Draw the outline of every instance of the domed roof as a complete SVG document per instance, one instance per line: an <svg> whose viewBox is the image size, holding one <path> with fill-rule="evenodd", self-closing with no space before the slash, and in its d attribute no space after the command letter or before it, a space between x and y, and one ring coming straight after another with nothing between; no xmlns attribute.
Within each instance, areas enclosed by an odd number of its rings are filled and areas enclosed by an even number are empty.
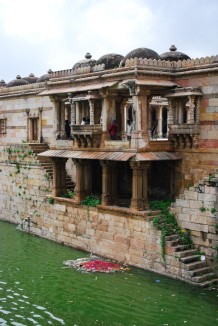
<svg viewBox="0 0 218 326"><path fill-rule="evenodd" d="M136 58L140 58L155 59L159 60L160 58L159 54L152 50L147 48L138 48L134 50L133 50L126 55L124 59L124 63L127 59Z"/></svg>
<svg viewBox="0 0 218 326"><path fill-rule="evenodd" d="M7 86L7 85L3 79L1 80L0 81L0 87L4 87Z"/></svg>
<svg viewBox="0 0 218 326"><path fill-rule="evenodd" d="M83 59L74 64L73 68L72 68L73 70L76 69L84 67L91 67L95 65L96 64L96 60L95 59L91 59L92 57L92 55L90 53L86 53L85 58L86 59Z"/></svg>
<svg viewBox="0 0 218 326"><path fill-rule="evenodd" d="M119 67L121 60L125 59L124 58L122 55L114 53L110 53L102 56L97 60L96 65L103 64L105 65L105 69L111 69Z"/></svg>
<svg viewBox="0 0 218 326"><path fill-rule="evenodd" d="M181 52L178 52L176 47L175 45L171 45L170 49L169 47L170 52L166 52L160 55L161 59L164 60L168 61L172 61L187 60L191 58L187 55Z"/></svg>
<svg viewBox="0 0 218 326"><path fill-rule="evenodd" d="M48 81L51 77L52 70L50 68L47 73L47 74L42 75L42 76L37 79L37 82L43 82Z"/></svg>
<svg viewBox="0 0 218 326"><path fill-rule="evenodd" d="M27 81L20 77L22 76L18 75L17 74L16 79L13 80L8 83L7 86L8 87L18 86L23 85L29 84Z"/></svg>
<svg viewBox="0 0 218 326"><path fill-rule="evenodd" d="M37 77L32 73L30 73L28 77L23 77L23 79L27 81L29 83L36 83L37 79L38 81L38 77Z"/></svg>

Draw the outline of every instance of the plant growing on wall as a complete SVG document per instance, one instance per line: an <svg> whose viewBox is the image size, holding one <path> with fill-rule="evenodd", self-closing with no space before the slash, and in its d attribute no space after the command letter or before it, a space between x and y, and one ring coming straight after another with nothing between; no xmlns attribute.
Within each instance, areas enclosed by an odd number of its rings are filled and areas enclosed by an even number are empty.
<svg viewBox="0 0 218 326"><path fill-rule="evenodd" d="M165 242L166 244L165 238L166 236L178 234L180 243L185 245L187 249L193 247L193 244L190 237L190 230L181 229L178 224L178 223L174 214L169 211L169 207L170 207L172 201L168 200L165 201L152 201L150 204L150 208L153 210L159 210L161 211L159 216L155 217L153 220L153 225L156 229L161 230L161 252L163 260L165 261Z"/></svg>
<svg viewBox="0 0 218 326"><path fill-rule="evenodd" d="M83 205L91 206L92 207L96 207L96 206L101 204L101 199L100 199L95 195L92 194L88 196L80 203Z"/></svg>

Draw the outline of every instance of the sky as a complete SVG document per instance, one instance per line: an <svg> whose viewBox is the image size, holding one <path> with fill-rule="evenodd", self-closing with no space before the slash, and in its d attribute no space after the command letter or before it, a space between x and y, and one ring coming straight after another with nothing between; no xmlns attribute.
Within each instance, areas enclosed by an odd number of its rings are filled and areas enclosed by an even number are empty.
<svg viewBox="0 0 218 326"><path fill-rule="evenodd" d="M172 44L176 44L177 50L187 54L192 58L198 58L218 54L218 0L212 0L87 0L0 0L0 41L1 46L0 79L4 79L6 83L16 78L18 74L25 77L32 73L39 77L44 74L50 69L55 70L71 69L76 62L82 59L88 51L92 54L92 58L96 60L105 54L114 53L125 55L129 52L139 47L149 48L161 54L167 51Z"/></svg>

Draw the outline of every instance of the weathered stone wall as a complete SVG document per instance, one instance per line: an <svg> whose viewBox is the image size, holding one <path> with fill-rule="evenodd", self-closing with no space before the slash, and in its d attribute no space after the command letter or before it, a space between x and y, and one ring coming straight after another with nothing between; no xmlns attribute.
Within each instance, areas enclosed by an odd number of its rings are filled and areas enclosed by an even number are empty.
<svg viewBox="0 0 218 326"><path fill-rule="evenodd" d="M56 199L54 204L49 203L48 199L48 195L51 190L51 185L46 175L46 171L38 164L33 155L27 155L25 158L18 160L14 154L3 151L1 154L0 171L1 182L0 185L0 220L8 221L19 225L25 231L65 245L80 249L120 261L121 262L175 277L182 277L182 272L178 260L171 255L166 255L166 264L164 264L161 254L160 232L153 227L152 218L149 214L138 213L134 214L127 209L108 209L103 207L93 208L79 205L66 198L60 198ZM28 227L28 219L30 216L30 223ZM19 165L14 162L19 161Z"/></svg>
<svg viewBox="0 0 218 326"><path fill-rule="evenodd" d="M218 245L218 229L217 231L218 223L218 182L210 182L211 177L209 177L199 183L194 186L187 189L177 198L172 210L176 215L179 223L181 227L186 229L191 230L191 237L193 242L200 251L204 252L208 257L212 257L215 253L215 249Z"/></svg>
<svg viewBox="0 0 218 326"><path fill-rule="evenodd" d="M15 142L20 143L27 140L27 121L28 119L27 110L29 110L29 117L34 118L39 117L39 108L42 108L42 135L45 142L51 142L53 123L53 114L51 114L53 110L53 104L50 100L48 96L38 97L34 94L33 96L20 96L11 98L7 98L0 100L0 119L6 119L7 132L4 134L0 134L1 144L13 143Z"/></svg>

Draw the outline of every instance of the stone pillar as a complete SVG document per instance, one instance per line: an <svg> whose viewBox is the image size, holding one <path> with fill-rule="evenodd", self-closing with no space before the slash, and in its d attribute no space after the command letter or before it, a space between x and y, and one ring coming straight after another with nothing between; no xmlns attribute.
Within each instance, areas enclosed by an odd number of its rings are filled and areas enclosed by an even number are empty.
<svg viewBox="0 0 218 326"><path fill-rule="evenodd" d="M194 113L195 103L194 105L195 97L193 96L189 96L189 112L188 123L190 124L194 124Z"/></svg>
<svg viewBox="0 0 218 326"><path fill-rule="evenodd" d="M196 106L196 119L195 123L198 124L199 124L200 118L200 99L198 96Z"/></svg>
<svg viewBox="0 0 218 326"><path fill-rule="evenodd" d="M65 166L67 159L59 158L54 158L52 159L53 163L53 182L52 195L55 196L59 196L66 193L66 171Z"/></svg>
<svg viewBox="0 0 218 326"><path fill-rule="evenodd" d="M65 137L65 104L64 102L60 102L61 111L60 114L60 135L61 139L64 139Z"/></svg>
<svg viewBox="0 0 218 326"><path fill-rule="evenodd" d="M142 190L142 196L144 200L144 208L147 209L149 208L148 195L148 182L147 180L148 170L150 166L150 162L141 162L141 167L143 171L143 176L142 174L143 179Z"/></svg>
<svg viewBox="0 0 218 326"><path fill-rule="evenodd" d="M169 99L168 102L169 102L168 106L168 110L167 121L168 126L174 123L173 114L173 110L172 99Z"/></svg>
<svg viewBox="0 0 218 326"><path fill-rule="evenodd" d="M43 142L42 131L42 113L43 109L41 106L39 109L38 107L39 115L39 127L38 125L39 131L39 143L42 143Z"/></svg>
<svg viewBox="0 0 218 326"><path fill-rule="evenodd" d="M27 124L26 137L26 141L29 142L30 136L29 137L30 133L30 122L29 115L30 109L26 109L27 120Z"/></svg>
<svg viewBox="0 0 218 326"><path fill-rule="evenodd" d="M94 121L94 101L93 100L89 100L89 109L90 121L90 125L94 125L95 124Z"/></svg>
<svg viewBox="0 0 218 326"><path fill-rule="evenodd" d="M110 103L109 102L109 98L106 96L103 97L102 107L102 111L101 115L102 121L102 128L101 143L100 147L104 147L105 145L104 141L108 139L108 131L109 111L109 107Z"/></svg>
<svg viewBox="0 0 218 326"><path fill-rule="evenodd" d="M71 98L70 108L71 112L70 110L71 115L70 113L71 122L71 126L75 125L76 123L76 106L74 100L73 102Z"/></svg>
<svg viewBox="0 0 218 326"><path fill-rule="evenodd" d="M110 204L111 204L111 177L110 173L111 169L110 165L108 161L103 161L101 162L102 170L102 205L106 206Z"/></svg>
<svg viewBox="0 0 218 326"><path fill-rule="evenodd" d="M92 173L91 164L90 160L85 160L83 161L84 169L84 189L85 195L90 195L92 192Z"/></svg>
<svg viewBox="0 0 218 326"><path fill-rule="evenodd" d="M76 110L76 125L80 125L82 118L81 120L79 106L79 102L77 102L79 101L75 102Z"/></svg>
<svg viewBox="0 0 218 326"><path fill-rule="evenodd" d="M142 94L144 95L134 95L132 96L133 106L133 130L131 141L131 148L139 148L146 147L148 144L148 98L146 94Z"/></svg>
<svg viewBox="0 0 218 326"><path fill-rule="evenodd" d="M78 159L74 160L73 161L76 167L76 185L75 190L76 194L75 197L76 201L80 203L81 201L85 199L85 186L84 169L84 165L82 160Z"/></svg>
<svg viewBox="0 0 218 326"><path fill-rule="evenodd" d="M60 111L60 101L59 101L57 96L50 96L50 99L53 104L53 139L51 140L55 141L56 140L58 135L60 136L60 118L61 120Z"/></svg>
<svg viewBox="0 0 218 326"><path fill-rule="evenodd" d="M147 195L146 196L147 188L147 177L146 179L147 174L146 171L147 171L140 162L137 162L133 161L129 163L132 170L132 192L131 205L131 209L136 210L144 210L145 208L145 203L146 205L148 204L144 202L146 198L147 201ZM146 197L144 200L144 196Z"/></svg>
<svg viewBox="0 0 218 326"><path fill-rule="evenodd" d="M111 202L114 204L118 203L117 202L117 178L118 180L117 173L117 163L115 162L109 162L110 164L110 174L109 178L110 178L109 182L111 183Z"/></svg>
<svg viewBox="0 0 218 326"><path fill-rule="evenodd" d="M159 139L161 136L162 138L162 124L163 120L162 116L163 112L163 106L159 106L158 111L158 124L157 129Z"/></svg>

